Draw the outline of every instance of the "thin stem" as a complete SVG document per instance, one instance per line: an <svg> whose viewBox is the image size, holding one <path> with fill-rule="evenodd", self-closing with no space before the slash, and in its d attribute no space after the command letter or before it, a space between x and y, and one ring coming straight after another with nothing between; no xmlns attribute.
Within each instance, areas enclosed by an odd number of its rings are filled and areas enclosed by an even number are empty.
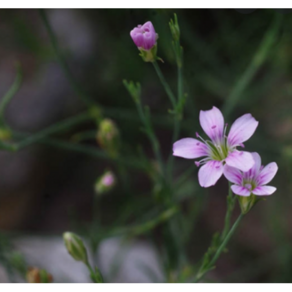
<svg viewBox="0 0 292 292"><path fill-rule="evenodd" d="M175 109L176 105L176 101L175 97L170 88L163 75L157 62L156 61L152 63L159 78L171 102L174 109Z"/></svg>
<svg viewBox="0 0 292 292"><path fill-rule="evenodd" d="M229 190L228 189L227 204L227 210L225 218L225 222L223 231L221 235L221 241L222 239L223 241L227 234L230 229L230 224L232 212L234 208L236 200L236 196L233 196L233 194L231 188L231 184L232 183L228 182Z"/></svg>
<svg viewBox="0 0 292 292"><path fill-rule="evenodd" d="M178 101L176 105L176 111L174 119L174 128L172 140L173 144L178 138L181 126L180 125L181 118L180 116L183 109L182 107L178 108L178 105L182 105L181 104L183 97L183 80L182 63L182 56L178 56L176 57L181 59L178 63ZM171 151L169 156L168 163L167 162L168 167L168 171L169 179L173 178L172 177L172 173L173 165L174 158ZM181 49L180 46L179 49Z"/></svg>
<svg viewBox="0 0 292 292"><path fill-rule="evenodd" d="M274 21L271 26L266 33L262 42L259 48L251 61L249 65L237 82L225 102L223 107L223 111L224 115L228 116L232 111L238 102L242 94L248 85L251 81L255 74L268 56L271 48L275 42L277 34L279 30L282 17L278 12Z"/></svg>
<svg viewBox="0 0 292 292"><path fill-rule="evenodd" d="M18 90L21 84L22 78L21 69L20 71L20 67L17 63L16 67L17 71L16 77L12 85L8 91L3 97L1 100L0 105L0 125L4 125L5 124L4 119L4 114L6 107Z"/></svg>
<svg viewBox="0 0 292 292"><path fill-rule="evenodd" d="M19 150L27 146L39 141L44 138L56 133L59 133L70 128L75 125L92 119L91 115L87 112L86 112L76 116L68 118L63 121L57 123L40 131L25 138L14 146L17 148L14 150ZM22 136L23 138L23 134L18 133L14 131L13 134L15 136Z"/></svg>
<svg viewBox="0 0 292 292"><path fill-rule="evenodd" d="M92 268L89 263L86 263L86 265L90 273L91 280L95 283L99 283L98 282L96 279L95 274Z"/></svg>
<svg viewBox="0 0 292 292"><path fill-rule="evenodd" d="M41 9L40 8L39 13L48 33L51 42L60 65L64 72L67 78L74 90L87 106L90 106L94 104L93 100L86 95L76 82L62 53L59 47L57 39L46 15L46 14L45 10Z"/></svg>
<svg viewBox="0 0 292 292"><path fill-rule="evenodd" d="M145 115L145 114L140 101L136 103L137 109L141 120L145 127L146 134L151 142L153 151L159 164L160 170L161 168L162 173L164 173L164 166L161 153L160 150L160 145L158 140L153 130L153 127L152 127L149 114L147 115Z"/></svg>
<svg viewBox="0 0 292 292"><path fill-rule="evenodd" d="M123 157L121 156L117 158L113 158L105 153L106 152L98 150L94 147L77 144L59 140L57 139L41 139L40 142L51 146L78 152L89 155L90 156L102 159L110 160L119 164L122 164L126 166L145 171L148 171L150 166L133 157Z"/></svg>
<svg viewBox="0 0 292 292"><path fill-rule="evenodd" d="M193 282L199 282L205 275L208 271L214 268L214 265L218 259L225 247L237 228L244 215L241 213L233 225L231 229L220 245L211 261L209 263L203 270L203 271L198 273L195 278Z"/></svg>

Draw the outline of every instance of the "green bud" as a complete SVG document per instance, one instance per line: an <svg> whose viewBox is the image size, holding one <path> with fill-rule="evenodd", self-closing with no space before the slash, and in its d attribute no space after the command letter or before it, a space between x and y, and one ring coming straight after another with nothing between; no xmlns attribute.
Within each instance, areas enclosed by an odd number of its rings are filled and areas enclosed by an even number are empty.
<svg viewBox="0 0 292 292"><path fill-rule="evenodd" d="M68 252L76 261L81 261L85 263L87 265L88 263L87 252L85 247L81 238L75 234L70 232L65 232L63 235L63 239Z"/></svg>
<svg viewBox="0 0 292 292"><path fill-rule="evenodd" d="M139 54L145 62L155 62L157 59L157 44L153 46L150 50L146 50L142 48L139 48L140 54Z"/></svg>
<svg viewBox="0 0 292 292"><path fill-rule="evenodd" d="M115 185L116 180L114 174L110 171L106 171L102 176L98 178L95 184L95 186L94 188L97 195L101 195L110 191Z"/></svg>
<svg viewBox="0 0 292 292"><path fill-rule="evenodd" d="M177 18L177 16L178 15L174 14L174 21L171 19L169 23L169 25L173 39L174 39L174 41L178 42L180 38L180 30Z"/></svg>
<svg viewBox="0 0 292 292"><path fill-rule="evenodd" d="M238 196L239 203L241 210L242 214L247 214L251 209L260 199L258 199L252 192L251 195L247 197L243 196Z"/></svg>
<svg viewBox="0 0 292 292"><path fill-rule="evenodd" d="M117 157L118 153L120 139L119 141L119 132L117 127L115 123L110 119L104 119L99 123L99 128L97 134L97 142L99 143L100 147L104 149L111 157Z"/></svg>
<svg viewBox="0 0 292 292"><path fill-rule="evenodd" d="M139 103L140 102L141 94L141 88L140 83L136 83L136 84L132 81L128 82L127 80L123 80L123 83L126 88L133 99L135 103Z"/></svg>

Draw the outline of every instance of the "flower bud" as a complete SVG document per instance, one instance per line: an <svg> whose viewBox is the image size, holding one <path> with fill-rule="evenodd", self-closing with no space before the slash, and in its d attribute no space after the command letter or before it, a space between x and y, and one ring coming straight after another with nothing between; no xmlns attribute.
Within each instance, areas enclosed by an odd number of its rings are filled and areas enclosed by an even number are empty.
<svg viewBox="0 0 292 292"><path fill-rule="evenodd" d="M116 180L114 175L111 171L107 171L96 181L94 189L97 195L101 195L108 192L114 187Z"/></svg>
<svg viewBox="0 0 292 292"><path fill-rule="evenodd" d="M180 30L177 18L177 16L178 15L174 14L174 21L171 19L169 23L170 28L172 36L174 40L174 41L178 42L180 38Z"/></svg>
<svg viewBox="0 0 292 292"><path fill-rule="evenodd" d="M259 199L252 193L251 192L250 196L238 196L239 203L241 210L242 214L247 214L251 209L260 199Z"/></svg>
<svg viewBox="0 0 292 292"><path fill-rule="evenodd" d="M133 41L140 51L140 55L145 62L154 62L156 59L157 48L157 44L156 42L158 38L158 34L155 31L153 24L149 21L142 25L139 25L130 32L130 35Z"/></svg>
<svg viewBox="0 0 292 292"><path fill-rule="evenodd" d="M33 267L29 267L27 271L26 277L28 283L51 283L53 280L52 275L47 272L46 270L42 269L35 268Z"/></svg>
<svg viewBox="0 0 292 292"><path fill-rule="evenodd" d="M104 119L100 122L97 137L97 142L99 143L100 147L104 149L111 157L116 157L118 153L119 143L119 132L117 127L115 123L110 119Z"/></svg>
<svg viewBox="0 0 292 292"><path fill-rule="evenodd" d="M76 261L81 261L85 263L86 264L88 264L87 252L85 247L81 238L75 234L70 232L65 232L63 235L63 239L68 252Z"/></svg>

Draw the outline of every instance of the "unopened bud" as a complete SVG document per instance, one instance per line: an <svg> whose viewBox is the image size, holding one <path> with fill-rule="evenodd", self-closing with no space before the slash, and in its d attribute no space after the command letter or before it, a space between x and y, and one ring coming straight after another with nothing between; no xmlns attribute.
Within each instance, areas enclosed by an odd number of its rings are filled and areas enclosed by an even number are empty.
<svg viewBox="0 0 292 292"><path fill-rule="evenodd" d="M154 27L151 21L149 21L142 25L139 25L133 29L130 33L130 35L133 41L140 51L140 55L145 62L154 62L157 58L156 54L157 52L157 43L158 35L155 31Z"/></svg>
<svg viewBox="0 0 292 292"><path fill-rule="evenodd" d="M50 283L54 280L53 279L52 275L47 272L46 270L42 269L35 268L33 267L29 267L27 271L26 277L28 283Z"/></svg>
<svg viewBox="0 0 292 292"><path fill-rule="evenodd" d="M88 264L87 252L85 247L81 238L75 234L70 232L65 232L63 235L64 242L68 252L76 261L81 261L85 263L86 264Z"/></svg>
<svg viewBox="0 0 292 292"><path fill-rule="evenodd" d="M104 149L111 157L116 157L118 154L119 142L119 132L117 127L115 123L110 119L104 119L99 123L99 128L97 134L97 142L99 143L100 147Z"/></svg>
<svg viewBox="0 0 292 292"><path fill-rule="evenodd" d="M123 80L123 83L128 91L132 97L135 103L140 103L141 93L141 88L140 83L136 83L136 84L132 81L128 82L127 80Z"/></svg>
<svg viewBox="0 0 292 292"><path fill-rule="evenodd" d="M101 195L108 192L114 187L116 180L114 175L111 171L107 171L99 178L98 179L95 184L95 191L97 195Z"/></svg>
<svg viewBox="0 0 292 292"><path fill-rule="evenodd" d="M174 14L174 21L171 19L169 23L170 28L171 32L172 35L174 40L178 42L180 38L180 29L178 23L177 16L178 15Z"/></svg>

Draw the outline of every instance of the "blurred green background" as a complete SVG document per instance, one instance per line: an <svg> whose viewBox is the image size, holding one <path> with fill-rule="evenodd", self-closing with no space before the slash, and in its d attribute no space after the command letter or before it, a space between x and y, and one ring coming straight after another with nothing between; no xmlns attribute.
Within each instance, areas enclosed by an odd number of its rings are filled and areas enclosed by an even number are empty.
<svg viewBox="0 0 292 292"><path fill-rule="evenodd" d="M160 67L172 89L176 92L177 72L168 23L175 12L178 17L184 54L184 87L188 97L184 113L180 137L194 137L196 132L202 133L198 119L200 110L206 110L215 105L222 110L229 125L242 114L250 113L260 122L255 134L245 145L247 150L259 152L265 165L273 161L277 162L279 170L271 185L277 186L277 192L266 200L259 203L244 219L228 246L228 252L221 256L214 271L209 274L209 281L224 282L292 282L291 214L292 134L292 33L292 13L288 10L277 10L193 9L183 10L161 9L150 9L75 10L66 9L45 11L57 38L61 51L76 82L85 94L97 101L104 116L115 121L119 130L122 144L121 149L123 158L139 156L142 148L146 160L154 159L150 144L141 129L142 124L136 111L135 104L122 83L124 79L140 82L142 90L142 100L151 110L153 124L161 146L163 159L166 160L172 148L172 119L168 111L171 106L151 64L142 61L129 33L135 26L151 20L158 35L158 56L164 60ZM100 227L94 227L98 243L107 229L122 225L127 226L148 220L160 212L160 198L154 195L151 176L126 164L91 155L88 151L64 149L42 140L15 153L0 151L0 226L3 234L11 238L21 235L60 235L67 230L73 230L84 236L92 233L92 209L95 181L106 169L110 169L117 175L117 186L109 193L98 200ZM20 63L23 76L21 87L7 108L5 116L10 127L16 131L34 133L57 122L81 113L86 109L60 65L38 10L0 10L0 96L4 96L16 76L15 61ZM227 182L222 177L215 187L201 189L198 184L197 171L192 160L174 159L175 179L191 167L192 172L179 187L180 206L188 221L189 239L184 248L190 265L196 265L210 243L213 232L222 230L226 208ZM76 134L82 133L84 140L78 142L92 149L100 149L95 139L97 127L93 121L88 120L52 137L76 145ZM163 224L140 236L154 242L161 254L165 243L162 239ZM240 207L236 206L235 217L239 212ZM50 272L54 274L53 266Z"/></svg>

